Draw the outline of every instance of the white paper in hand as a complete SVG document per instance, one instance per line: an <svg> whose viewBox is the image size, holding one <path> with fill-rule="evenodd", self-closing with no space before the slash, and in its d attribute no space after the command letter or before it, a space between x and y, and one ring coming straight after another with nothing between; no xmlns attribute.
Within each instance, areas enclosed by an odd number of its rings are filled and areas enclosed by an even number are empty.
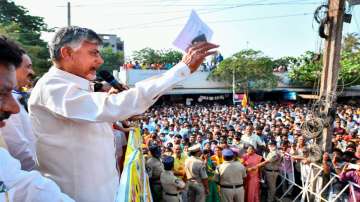
<svg viewBox="0 0 360 202"><path fill-rule="evenodd" d="M213 34L213 32L208 25L203 22L194 10L192 10L189 18L186 24L176 39L173 43L173 45L182 50L186 52L186 50L192 43L195 38L196 41L196 38L201 40L201 38L205 37L206 41L210 41Z"/></svg>

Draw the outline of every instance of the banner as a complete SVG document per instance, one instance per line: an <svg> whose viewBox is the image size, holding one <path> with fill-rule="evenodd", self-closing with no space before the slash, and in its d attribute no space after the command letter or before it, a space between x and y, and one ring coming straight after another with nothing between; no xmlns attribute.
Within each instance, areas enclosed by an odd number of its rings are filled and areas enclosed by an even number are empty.
<svg viewBox="0 0 360 202"><path fill-rule="evenodd" d="M142 153L141 146L143 141L140 132L140 128L136 128L130 130L126 153L125 154L124 168L122 174L121 173L120 185L117 191L115 202L152 202L151 194L150 190L149 181L145 168L145 162L144 157Z"/></svg>
<svg viewBox="0 0 360 202"><path fill-rule="evenodd" d="M239 102L241 102L244 96L244 94L239 94L233 93L233 99L234 103Z"/></svg>

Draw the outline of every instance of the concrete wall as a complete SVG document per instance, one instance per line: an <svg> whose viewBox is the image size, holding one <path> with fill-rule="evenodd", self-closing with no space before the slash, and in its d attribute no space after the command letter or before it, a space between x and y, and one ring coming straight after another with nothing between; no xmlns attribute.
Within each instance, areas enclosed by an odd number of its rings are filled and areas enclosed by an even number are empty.
<svg viewBox="0 0 360 202"><path fill-rule="evenodd" d="M209 72L204 72L198 71L194 73L187 79L178 84L175 88L192 89L214 89L219 88L223 89L225 88L229 88L231 87L222 82L219 82L208 80L207 79ZM127 70L121 69L117 77L122 83L125 83L130 86L134 86L135 83L148 78L162 74L167 71L165 70L135 70L137 69Z"/></svg>

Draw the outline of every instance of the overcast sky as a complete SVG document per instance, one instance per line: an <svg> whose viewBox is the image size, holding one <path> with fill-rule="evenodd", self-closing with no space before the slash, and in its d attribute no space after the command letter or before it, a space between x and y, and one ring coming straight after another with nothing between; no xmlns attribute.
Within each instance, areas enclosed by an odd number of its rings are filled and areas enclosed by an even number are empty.
<svg viewBox="0 0 360 202"><path fill-rule="evenodd" d="M214 33L212 41L220 45L220 51L227 57L247 47L263 51L267 55L275 58L283 56L300 56L305 50L318 51L323 46L317 33L318 25L313 19L313 11L325 1L317 0L116 0L71 0L72 25L76 25L90 28L99 33L116 34L125 41L125 56L130 56L133 51L148 47L156 49L173 48L172 43L184 25L192 9L198 12L199 16L213 29ZM67 25L67 0L15 0L16 4L23 6L29 10L30 14L44 17L45 21L49 27L62 27ZM360 31L360 5L352 9L353 18L352 23L344 25L344 33ZM43 38L48 41L53 34L44 34Z"/></svg>

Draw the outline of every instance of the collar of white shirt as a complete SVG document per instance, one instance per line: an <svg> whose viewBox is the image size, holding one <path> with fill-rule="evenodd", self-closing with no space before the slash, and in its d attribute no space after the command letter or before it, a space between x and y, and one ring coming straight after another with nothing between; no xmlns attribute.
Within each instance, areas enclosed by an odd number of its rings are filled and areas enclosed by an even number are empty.
<svg viewBox="0 0 360 202"><path fill-rule="evenodd" d="M81 89L85 90L89 90L90 84L90 82L88 80L70 73L62 70L54 66L52 66L49 71L50 74L58 75L59 76L77 84L78 84Z"/></svg>

